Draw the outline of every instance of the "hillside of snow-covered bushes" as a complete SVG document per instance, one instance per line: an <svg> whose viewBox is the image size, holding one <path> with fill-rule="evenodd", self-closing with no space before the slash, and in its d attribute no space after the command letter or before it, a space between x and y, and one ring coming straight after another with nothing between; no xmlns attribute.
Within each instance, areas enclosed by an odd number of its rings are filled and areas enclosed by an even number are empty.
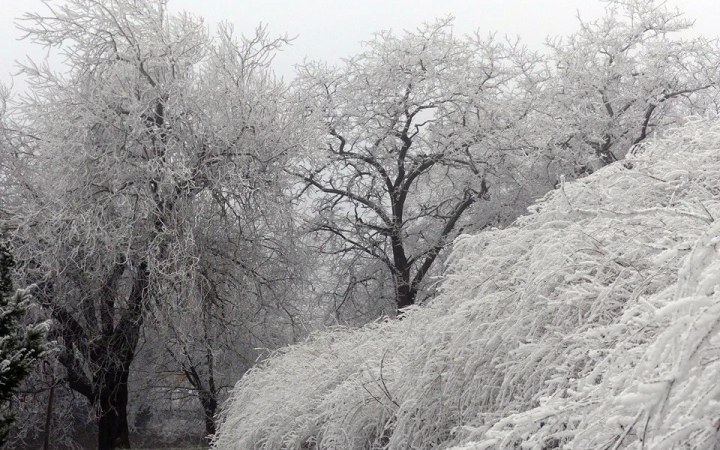
<svg viewBox="0 0 720 450"><path fill-rule="evenodd" d="M283 350L244 376L234 390L213 445L218 449L419 449L451 448L461 450L531 448L620 449L718 448L720 434L720 123L696 120L661 139L632 150L627 159L553 191L511 227L457 239L440 296L427 305L410 310L402 320L390 320L353 330L339 328L313 336L308 342Z"/></svg>

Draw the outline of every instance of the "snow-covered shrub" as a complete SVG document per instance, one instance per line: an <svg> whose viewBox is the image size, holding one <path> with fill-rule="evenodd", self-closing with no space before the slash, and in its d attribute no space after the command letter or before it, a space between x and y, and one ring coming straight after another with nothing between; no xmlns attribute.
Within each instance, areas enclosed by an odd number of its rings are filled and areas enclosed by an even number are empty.
<svg viewBox="0 0 720 450"><path fill-rule="evenodd" d="M492 448L677 448L680 444L709 449L717 442L720 425L720 291L720 225L714 219L720 217L720 123L694 120L664 138L634 149L624 161L607 167L582 180L561 185L510 228L457 238L439 298L428 305L408 311L402 320L377 323L358 330L340 329L316 335L306 343L284 350L245 376L236 386L215 441L217 449L406 449L453 448L466 450Z"/></svg>

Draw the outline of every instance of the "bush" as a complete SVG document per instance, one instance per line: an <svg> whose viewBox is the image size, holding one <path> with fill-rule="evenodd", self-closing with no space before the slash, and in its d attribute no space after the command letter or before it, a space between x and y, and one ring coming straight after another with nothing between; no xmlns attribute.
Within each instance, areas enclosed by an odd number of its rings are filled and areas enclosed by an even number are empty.
<svg viewBox="0 0 720 450"><path fill-rule="evenodd" d="M48 323L44 323L25 325L23 321L30 304L30 298L26 290L13 291L11 276L11 269L15 265L6 243L0 243L0 446L4 445L15 419L11 406L14 395L23 379L30 373L37 361L47 353L50 347L46 341Z"/></svg>

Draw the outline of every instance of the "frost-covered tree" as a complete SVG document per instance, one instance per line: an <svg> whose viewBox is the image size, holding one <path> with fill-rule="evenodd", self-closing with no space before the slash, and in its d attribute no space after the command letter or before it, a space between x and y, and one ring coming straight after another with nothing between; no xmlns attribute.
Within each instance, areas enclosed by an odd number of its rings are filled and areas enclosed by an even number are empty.
<svg viewBox="0 0 720 450"><path fill-rule="evenodd" d="M588 21L578 17L579 30L564 38L557 38L549 42L549 74L545 89L546 98L539 112L539 136L550 137L546 144L557 148L556 159L574 159L578 173L587 172L622 158L631 146L640 143L653 133L680 122L684 116L718 111L713 107L720 75L720 49L717 41L706 37L687 37L693 23L676 10L670 9L666 2L657 0L612 0L607 3L605 15L600 19Z"/></svg>
<svg viewBox="0 0 720 450"><path fill-rule="evenodd" d="M62 382L86 398L97 414L100 450L129 446L128 402L130 376L144 329L151 327L162 334L159 340L177 363L175 371L199 372L191 393L210 417L219 392L212 386L216 357L230 340L208 338L196 349L183 348L181 342L200 340L208 328L220 334L220 322L243 327L250 318L224 319L223 313L249 316L262 307L284 312L281 284L295 279L292 268L278 276L287 261L274 208L283 203L283 187L278 168L289 149L293 128L281 106L282 86L267 68L273 52L286 40L269 38L262 28L251 38L236 37L230 25L221 26L212 39L202 21L187 15L169 15L162 0L71 0L47 5L48 12L28 15L22 25L30 40L65 55L66 72L58 72L44 64L25 63L30 93L13 106L4 126L9 141L11 169L5 181L15 195L3 210L17 250L19 274L38 287L38 300L52 317L61 349L57 358L63 367ZM227 296L232 289L242 290L245 295Z"/></svg>
<svg viewBox="0 0 720 450"><path fill-rule="evenodd" d="M467 224L469 213L475 211L474 230L503 220L502 204L512 204L534 190L535 180L524 180L534 160L523 147L523 121L533 105L531 90L540 80L535 72L537 57L510 43L477 35L459 38L453 34L450 19L435 22L398 37L389 32L378 33L368 44L365 51L335 68L318 62L301 66L294 88L301 111L315 127L314 133L304 141L305 151L293 171L302 181L317 213L310 226L329 240L324 247L327 252L344 257L350 270L345 295L351 295L353 285L362 286L375 297L383 294L383 280L391 280L389 297L397 310L412 305L443 250Z"/></svg>
<svg viewBox="0 0 720 450"><path fill-rule="evenodd" d="M16 419L15 415L12 410L12 401L21 383L30 373L38 360L48 353L51 348L46 339L48 324L44 322L37 324L25 324L24 319L30 305L30 299L27 291L14 291L11 277L14 261L5 241L0 241L0 448L6 443L9 432Z"/></svg>
<svg viewBox="0 0 720 450"><path fill-rule="evenodd" d="M301 67L296 87L303 113L318 122L315 135L304 143L309 149L295 173L304 180L309 198L319 212L311 228L324 234L323 248L343 261L345 283L339 291L343 302L352 300L361 289L373 296L387 292L399 309L413 303L442 251L462 229L475 231L489 224L505 224L555 184L562 173L571 179L623 157L627 149L688 115L705 113L713 108L720 68L717 42L704 38L686 38L681 34L693 25L662 2L654 0L610 1L603 19L579 22L578 32L549 42L549 49L539 58L518 45L489 38L453 36L450 21L440 21L399 37L387 32L377 34L363 53L334 68L312 62Z"/></svg>
<svg viewBox="0 0 720 450"><path fill-rule="evenodd" d="M144 366L136 371L138 382L135 398L141 407L146 407L149 414L160 417L164 414L171 416L157 421L156 428L179 427L178 434L190 433L198 428L173 410L197 410L196 403L202 407L205 435L215 434L215 414L230 388L266 349L274 349L292 342L306 333L303 314L294 300L300 298L305 272L301 257L294 245L290 245L295 229L287 211L270 202L258 202L250 198L258 194L247 191L242 215L232 215L232 219L210 204L194 216L199 259L195 286L188 286L189 292L182 294L154 313L152 328L144 333L144 351L138 357ZM240 233L231 231L237 227L246 231Z"/></svg>

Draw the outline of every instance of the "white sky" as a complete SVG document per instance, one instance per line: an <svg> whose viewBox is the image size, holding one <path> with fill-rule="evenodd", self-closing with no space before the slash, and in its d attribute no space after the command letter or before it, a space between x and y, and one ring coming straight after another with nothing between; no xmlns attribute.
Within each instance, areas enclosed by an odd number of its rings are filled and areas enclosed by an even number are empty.
<svg viewBox="0 0 720 450"><path fill-rule="evenodd" d="M370 38L373 32L389 28L398 32L405 29L414 29L423 22L450 14L456 17L456 29L459 35L477 30L484 32L498 31L501 35L520 36L530 45L540 45L546 36L565 35L575 30L577 25L575 15L579 11L583 18L590 19L601 16L603 4L596 0L329 0L170 0L170 11L184 10L203 17L212 26L223 19L235 23L236 31L249 33L261 22L267 24L271 33L298 36L293 44L275 58L275 70L287 79L292 77L294 64L300 63L305 58L337 62L340 58L355 55L361 48L359 42ZM10 84L14 60L24 59L26 54L42 59L45 54L25 41L17 41L21 34L12 23L26 11L44 11L41 0L0 0L0 82ZM696 31L709 37L720 36L720 0L668 0L670 5L678 6L691 19L696 20ZM22 83L15 80L16 88L22 88Z"/></svg>

